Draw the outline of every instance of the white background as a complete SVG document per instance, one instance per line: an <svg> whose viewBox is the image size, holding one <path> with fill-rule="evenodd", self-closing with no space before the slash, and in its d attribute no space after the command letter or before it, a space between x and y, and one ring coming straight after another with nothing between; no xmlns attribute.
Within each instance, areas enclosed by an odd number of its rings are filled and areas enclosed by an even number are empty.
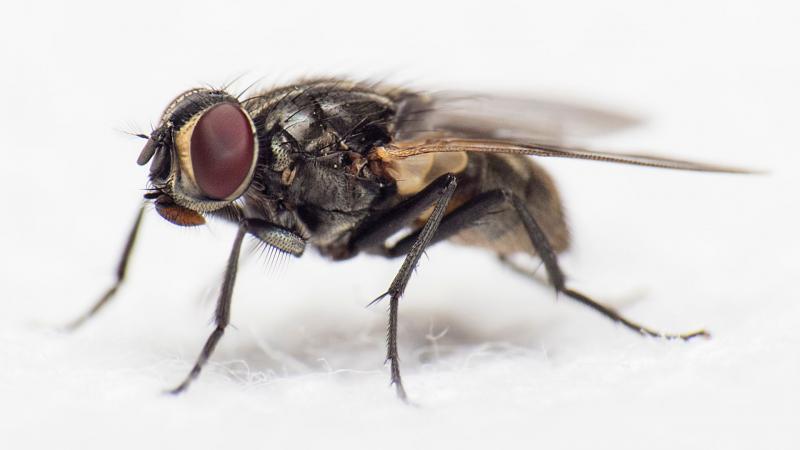
<svg viewBox="0 0 800 450"><path fill-rule="evenodd" d="M800 14L792 2L726 2L552 1L537 2L459 2L458 6L424 2L171 2L36 2L0 7L0 190L3 194L0 251L0 448L16 448L338 448L798 448L799 312L798 121L800 117ZM143 142L120 131L148 131L168 101L180 91L204 83L219 85L237 78L240 89L259 79L265 87L301 76L330 74L385 80L424 89L452 88L512 92L586 102L643 116L648 122L635 130L590 140L591 145L769 169L770 175L751 177L681 173L571 161L544 161L561 186L575 237L574 249L562 258L572 285L622 309L626 314L651 326L678 331L707 326L715 337L687 344L644 339L497 266L490 254L446 245L430 249L401 304L401 356L412 407L395 400L383 362L386 306L363 307L387 287L400 263L365 257L334 265L312 253L274 268L255 257L243 266L235 293L233 325L206 370L184 397L161 395L185 375L209 331L214 294L234 231L220 222L199 230L178 229L152 214L146 218L126 287L102 315L72 336L52 330L84 310L106 287L145 184L147 170L134 163Z"/></svg>

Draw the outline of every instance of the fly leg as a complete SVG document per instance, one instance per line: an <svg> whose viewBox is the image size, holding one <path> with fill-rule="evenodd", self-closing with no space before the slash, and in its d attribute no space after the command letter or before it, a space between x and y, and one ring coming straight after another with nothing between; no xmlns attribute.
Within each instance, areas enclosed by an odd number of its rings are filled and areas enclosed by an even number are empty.
<svg viewBox="0 0 800 450"><path fill-rule="evenodd" d="M397 395L401 400L406 401L407 396L402 384L399 366L399 358L397 348L397 332L399 300L405 289L412 273L424 251L432 241L445 214L447 205L452 197L457 185L456 176L447 174L437 179L436 189L425 190L436 196L435 206L432 213L421 230L417 233L413 243L409 247L402 265L387 291L372 302L371 304L376 302L387 296L390 296L387 348L387 359L390 363L391 377L391 383L395 386ZM381 232L375 232L373 236L381 235Z"/></svg>
<svg viewBox="0 0 800 450"><path fill-rule="evenodd" d="M215 313L215 329L207 339L195 364L189 373L180 385L168 392L172 394L177 394L183 392L189 385L200 373L204 364L206 363L224 333L225 329L229 323L232 294L238 268L238 263L240 251L244 236L247 231L247 226L246 221L241 221L231 251L226 268L223 284L217 303Z"/></svg>
<svg viewBox="0 0 800 450"><path fill-rule="evenodd" d="M704 330L680 334L667 334L641 325L626 318L611 308L594 301L589 297L566 286L566 278L558 263L556 254L538 223L528 209L523 200L512 192L504 190L495 190L480 194L443 218L438 233L430 244L447 239L487 215L501 208L510 206L515 210L526 231L533 246L546 269L549 283L556 291L582 304L591 308L615 322L619 323L641 335L670 339L688 340L699 336L709 337L708 333ZM402 255L416 239L416 233L403 239L388 251L390 256Z"/></svg>
<svg viewBox="0 0 800 450"><path fill-rule="evenodd" d="M383 251L386 240L399 231L410 225L441 198L442 192L452 181L453 175L445 174L436 179L420 192L409 198L355 232L353 237L348 245L348 257L360 251Z"/></svg>
<svg viewBox="0 0 800 450"><path fill-rule="evenodd" d="M89 319L99 312L104 305L107 304L116 293L124 281L128 264L142 220L145 208L144 203L140 208L126 242L124 249L117 266L116 275L116 279L113 284L88 311L65 326L65 329L71 331L76 329L82 325Z"/></svg>
<svg viewBox="0 0 800 450"><path fill-rule="evenodd" d="M539 274L538 270L529 268L519 264L507 256L499 253L498 259L501 263L516 273L542 284L546 285L550 282L546 277Z"/></svg>
<svg viewBox="0 0 800 450"><path fill-rule="evenodd" d="M244 219L239 222L238 229L227 264L222 287L217 303L215 313L215 328L206 341L193 367L181 384L168 392L172 394L178 394L184 391L199 374L213 352L229 323L232 295L237 273L240 251L245 234L250 233L268 245L272 245L284 251L298 255L302 253L305 243L301 238L287 231L263 221L254 219Z"/></svg>

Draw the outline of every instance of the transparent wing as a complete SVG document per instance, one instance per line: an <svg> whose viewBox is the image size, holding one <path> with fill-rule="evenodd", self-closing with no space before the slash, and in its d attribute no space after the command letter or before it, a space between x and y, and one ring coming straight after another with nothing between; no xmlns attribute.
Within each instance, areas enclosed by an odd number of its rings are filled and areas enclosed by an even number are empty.
<svg viewBox="0 0 800 450"><path fill-rule="evenodd" d="M413 107L417 112L414 120L401 136L405 138L419 137L435 133L462 138L497 139L519 142L535 141L539 142L562 143L568 138L580 138L613 132L639 125L642 121L632 115L564 102L533 98L522 95L505 95L481 94L463 91L447 91L420 98Z"/></svg>
<svg viewBox="0 0 800 450"><path fill-rule="evenodd" d="M390 162L418 155L433 153L471 152L512 154L589 160L677 170L744 174L749 173L758 173L757 171L727 166L660 157L652 155L595 151L582 148L570 147L547 143L521 143L506 141L482 139L452 138L434 138L393 142L381 147L376 147L369 158Z"/></svg>

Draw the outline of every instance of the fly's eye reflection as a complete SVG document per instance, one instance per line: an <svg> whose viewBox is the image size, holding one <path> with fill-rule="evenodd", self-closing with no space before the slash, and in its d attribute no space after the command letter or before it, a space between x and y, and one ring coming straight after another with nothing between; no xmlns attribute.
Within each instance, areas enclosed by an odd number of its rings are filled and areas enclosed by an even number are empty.
<svg viewBox="0 0 800 450"><path fill-rule="evenodd" d="M238 106L230 103L222 103L211 108L204 113L195 126L191 138L191 161L197 185L204 194L210 198L220 200L230 197L242 186L251 170L255 155L253 133L250 121Z"/></svg>

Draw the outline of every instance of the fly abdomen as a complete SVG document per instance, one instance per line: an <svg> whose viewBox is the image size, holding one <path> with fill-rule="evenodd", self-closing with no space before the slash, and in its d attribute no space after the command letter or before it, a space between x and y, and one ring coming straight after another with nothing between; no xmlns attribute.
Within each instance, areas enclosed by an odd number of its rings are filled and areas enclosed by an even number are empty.
<svg viewBox="0 0 800 450"><path fill-rule="evenodd" d="M469 198L486 192L500 190L512 193L520 197L537 220L554 251L561 252L569 248L570 238L569 231L559 194L552 179L543 168L526 156L499 154L469 154L469 163L460 177L461 182L459 188L469 192ZM502 255L521 253L536 254L517 213L509 203L499 207L489 220L481 220L461 231L450 239L459 244L483 247ZM459 203L465 203L469 200L463 197Z"/></svg>

